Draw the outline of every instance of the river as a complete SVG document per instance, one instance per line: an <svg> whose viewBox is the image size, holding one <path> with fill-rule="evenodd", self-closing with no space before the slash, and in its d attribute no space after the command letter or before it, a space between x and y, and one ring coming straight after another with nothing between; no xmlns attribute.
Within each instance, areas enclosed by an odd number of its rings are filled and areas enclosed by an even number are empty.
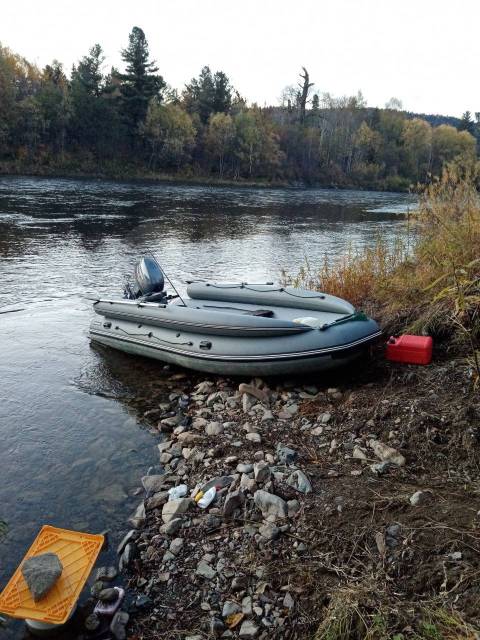
<svg viewBox="0 0 480 640"><path fill-rule="evenodd" d="M187 278L237 279L255 281L278 280L282 268L295 273L306 257L313 265L326 255L338 255L350 245L370 244L379 232L390 240L404 232L403 213L415 205L411 195L361 191L231 188L0 176L0 311L22 309L15 313L0 314L0 591L43 523L93 532L111 529L114 541L126 529L125 518L140 500L133 494L148 466L155 463L154 438L129 411L123 399L141 387L144 379L162 366L124 355L91 349L86 333L92 314L90 295L119 293L137 258L153 250L182 292ZM13 621L1 632L9 638L24 638L24 625Z"/></svg>

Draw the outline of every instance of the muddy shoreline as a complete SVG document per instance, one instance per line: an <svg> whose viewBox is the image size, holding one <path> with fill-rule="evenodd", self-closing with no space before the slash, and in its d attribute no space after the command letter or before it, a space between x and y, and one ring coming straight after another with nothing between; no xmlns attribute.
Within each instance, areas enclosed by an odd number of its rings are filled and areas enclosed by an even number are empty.
<svg viewBox="0 0 480 640"><path fill-rule="evenodd" d="M148 640L155 638L346 638L429 637L428 630L469 638L480 623L478 585L480 570L480 498L477 491L480 445L480 402L473 390L463 358L439 353L428 368L385 363L381 348L361 371L344 372L331 379L244 381L171 371L152 383L149 391L130 403L159 439L159 465L144 472L141 503L129 522L128 538L118 549L130 590L144 597L144 606L129 620L128 637ZM194 498L213 483L217 488L215 500L207 509L200 509ZM184 498L169 500L169 488L184 484L189 488ZM337 625L350 627L349 636L335 631Z"/></svg>

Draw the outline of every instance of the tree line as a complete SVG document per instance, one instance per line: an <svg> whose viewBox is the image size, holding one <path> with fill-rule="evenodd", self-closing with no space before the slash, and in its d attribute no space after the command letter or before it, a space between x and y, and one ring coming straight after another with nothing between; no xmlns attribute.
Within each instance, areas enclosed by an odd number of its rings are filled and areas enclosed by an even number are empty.
<svg viewBox="0 0 480 640"><path fill-rule="evenodd" d="M315 92L307 70L303 67L299 83L284 88L279 105L266 107L247 103L223 71L213 71L207 66L179 92L167 84L149 53L148 42L142 29L134 27L121 54L125 69L104 72L105 57L98 43L66 74L61 63L56 60L42 69L0 44L0 171L18 171L100 173L131 175L175 175L181 178L215 178L234 180L282 181L344 186L353 185L382 188L400 189L439 173L445 163L454 160L475 161L480 130L480 113L465 113L455 127L440 117L419 117L403 111L399 102L393 99L384 109L368 107L362 95L336 98L327 93Z"/></svg>

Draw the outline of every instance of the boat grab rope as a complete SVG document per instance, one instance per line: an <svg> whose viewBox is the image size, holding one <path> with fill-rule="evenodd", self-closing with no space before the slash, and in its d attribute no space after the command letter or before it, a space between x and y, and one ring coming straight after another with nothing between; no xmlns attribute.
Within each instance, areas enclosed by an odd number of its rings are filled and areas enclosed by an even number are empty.
<svg viewBox="0 0 480 640"><path fill-rule="evenodd" d="M355 312L347 316L342 317L330 323L327 323L319 327L320 331L323 331L331 327L348 322L355 321L367 321L368 317L364 313L360 311L361 312Z"/></svg>
<svg viewBox="0 0 480 640"><path fill-rule="evenodd" d="M220 285L212 283L206 283L205 286L220 289L246 289L250 291L262 293L281 292L295 298L306 299L326 299L326 294L310 295L306 296L292 293L293 292L287 291L284 287L280 287L275 289L270 289L266 291L262 289L257 289L247 283L236 284L232 285Z"/></svg>
<svg viewBox="0 0 480 640"><path fill-rule="evenodd" d="M156 337L152 332L146 333L136 333L130 332L118 326L115 326L115 329L120 331L130 336L137 337L144 337L153 338L159 341L174 345L189 346L193 346L193 342L189 341L190 342L176 342L163 339Z"/></svg>

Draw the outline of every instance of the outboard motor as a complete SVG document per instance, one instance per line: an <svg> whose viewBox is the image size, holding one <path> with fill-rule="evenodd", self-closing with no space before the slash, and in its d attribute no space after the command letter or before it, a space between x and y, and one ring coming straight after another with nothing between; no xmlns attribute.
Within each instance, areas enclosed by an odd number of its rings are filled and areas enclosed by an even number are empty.
<svg viewBox="0 0 480 640"><path fill-rule="evenodd" d="M141 259L135 267L134 275L136 283L133 287L129 285L125 288L125 297L132 299L137 299L141 297L144 301L159 302L164 301L167 296L164 290L164 276L162 270L154 258L147 257Z"/></svg>
<svg viewBox="0 0 480 640"><path fill-rule="evenodd" d="M145 296L162 292L164 288L164 276L157 262L152 258L147 257L141 259L135 268L135 278L142 295Z"/></svg>

